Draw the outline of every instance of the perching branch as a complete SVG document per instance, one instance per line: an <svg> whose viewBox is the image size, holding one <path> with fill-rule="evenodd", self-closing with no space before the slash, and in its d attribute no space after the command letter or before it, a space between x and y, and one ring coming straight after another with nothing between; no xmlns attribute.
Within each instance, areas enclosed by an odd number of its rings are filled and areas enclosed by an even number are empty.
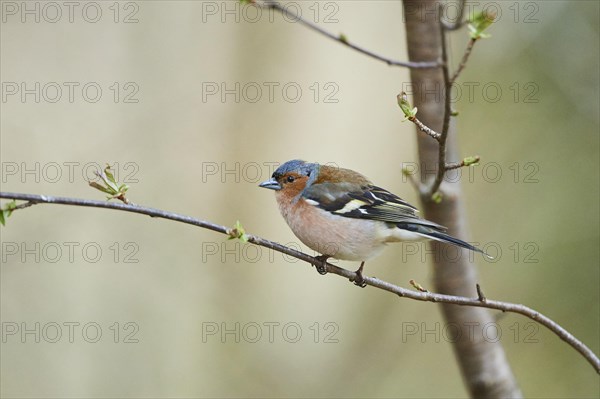
<svg viewBox="0 0 600 399"><path fill-rule="evenodd" d="M382 56L348 41L344 34L335 35L325 30L316 24L308 20L301 17L301 16L275 1L267 1L263 2L253 1L249 1L250 3L262 8L275 10L287 16L291 19L299 22L310 29L319 33L350 48L370 57L386 63L391 66L397 66L417 69L422 68L436 68L440 66L440 63L436 61L414 62L398 61Z"/></svg>
<svg viewBox="0 0 600 399"><path fill-rule="evenodd" d="M584 344L557 323L540 313L524 305L487 299L483 295L481 288L477 286L478 298L472 298L434 293L425 290L413 280L412 284L418 291L409 290L376 278L363 276L366 284L395 294L399 296L419 301L451 304L463 306L480 307L521 314L545 326L577 351L600 373L600 359ZM234 238L239 237L239 225L234 228L230 228L195 218L166 211L137 205L94 200L63 197L57 197L31 194L0 192L0 198L26 201L12 210L21 209L39 204L55 204L110 209L141 214L153 217L166 219L196 226L224 234ZM326 272L338 275L353 281L358 277L356 273L325 262L317 258L277 243L254 235L244 234L247 242L274 250L291 256L316 266L324 268Z"/></svg>

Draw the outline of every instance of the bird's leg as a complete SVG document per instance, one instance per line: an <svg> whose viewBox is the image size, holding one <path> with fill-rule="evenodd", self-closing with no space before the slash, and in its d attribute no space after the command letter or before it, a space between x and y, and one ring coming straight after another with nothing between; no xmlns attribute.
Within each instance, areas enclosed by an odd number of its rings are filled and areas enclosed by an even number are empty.
<svg viewBox="0 0 600 399"><path fill-rule="evenodd" d="M354 284L362 288L366 287L367 284L365 283L364 278L362 273L365 262L366 261L362 261L360 267L355 271L356 275L353 280Z"/></svg>
<svg viewBox="0 0 600 399"><path fill-rule="evenodd" d="M321 263L316 263L314 264L319 274L323 275L327 274L326 266L327 260L331 256L324 255L320 255L315 258Z"/></svg>

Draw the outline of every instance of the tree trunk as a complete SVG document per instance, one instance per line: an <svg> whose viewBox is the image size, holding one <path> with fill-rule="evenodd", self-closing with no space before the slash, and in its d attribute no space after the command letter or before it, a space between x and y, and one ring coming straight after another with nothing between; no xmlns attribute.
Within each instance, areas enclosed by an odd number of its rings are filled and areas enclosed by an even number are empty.
<svg viewBox="0 0 600 399"><path fill-rule="evenodd" d="M494 320L487 309L441 304L442 312L446 323L454 323L461 328L462 336L453 343L454 352L461 369L464 381L471 396L479 398L523 397L507 361L501 342L491 342L485 339L483 328ZM433 61L441 59L442 43L437 8L441 2L429 0L403 0L406 27L409 61ZM418 118L428 126L439 132L442 128L444 113L444 80L441 68L433 69L411 69L413 103L418 109ZM460 183L444 182L439 190L443 193L443 201L437 205L430 198L422 197L424 217L447 227L450 234L468 242L469 235ZM464 251L458 261L447 262L442 255L434 257L433 266L435 291L441 293L477 297L476 286L477 281L476 270ZM432 181L438 162L438 142L417 130L420 170L427 170ZM447 146L447 159L452 162L462 158L457 155L455 133L451 126ZM430 245L440 246L439 250L443 250L442 244L435 242Z"/></svg>

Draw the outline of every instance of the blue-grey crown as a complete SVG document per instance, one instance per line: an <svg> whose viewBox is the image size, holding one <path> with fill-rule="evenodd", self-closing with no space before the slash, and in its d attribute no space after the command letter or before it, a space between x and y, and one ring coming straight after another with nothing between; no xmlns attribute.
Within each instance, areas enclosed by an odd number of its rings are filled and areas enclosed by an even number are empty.
<svg viewBox="0 0 600 399"><path fill-rule="evenodd" d="M308 176L312 175L316 175L318 164L312 163L308 163L302 160L291 160L286 162L277 168L274 173L272 177L277 178L290 172L296 172L302 175Z"/></svg>
<svg viewBox="0 0 600 399"><path fill-rule="evenodd" d="M297 196L296 201L307 191L312 185L316 180L318 176L319 172L319 163L308 163L302 160L291 160L286 162L276 169L272 176L275 180L287 173L291 172L295 172L309 177L309 178L303 191Z"/></svg>

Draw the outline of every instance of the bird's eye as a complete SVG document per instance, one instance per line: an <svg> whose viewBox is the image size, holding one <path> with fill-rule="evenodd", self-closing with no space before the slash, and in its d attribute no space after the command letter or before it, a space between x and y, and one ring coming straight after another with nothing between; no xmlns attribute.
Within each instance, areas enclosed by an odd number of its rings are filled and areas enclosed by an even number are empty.
<svg viewBox="0 0 600 399"><path fill-rule="evenodd" d="M288 176L287 178L287 182L291 183L294 182L295 179L294 176Z"/></svg>

